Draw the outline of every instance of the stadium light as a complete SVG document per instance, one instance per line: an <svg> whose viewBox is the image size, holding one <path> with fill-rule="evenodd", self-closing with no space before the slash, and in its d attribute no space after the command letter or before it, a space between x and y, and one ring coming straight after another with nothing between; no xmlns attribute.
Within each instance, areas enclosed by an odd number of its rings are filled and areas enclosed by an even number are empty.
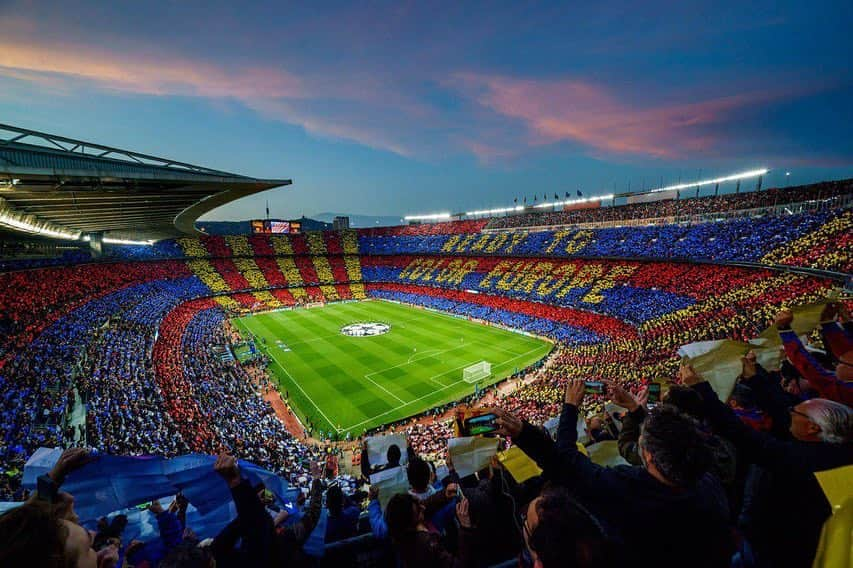
<svg viewBox="0 0 853 568"><path fill-rule="evenodd" d="M128 245L145 246L152 246L155 242L152 240L140 240L120 239L107 237L103 237L101 242L108 244Z"/></svg>
<svg viewBox="0 0 853 568"><path fill-rule="evenodd" d="M415 220L436 220L451 219L451 213L437 213L435 214L413 215L404 216L404 220L408 221Z"/></svg>
<svg viewBox="0 0 853 568"><path fill-rule="evenodd" d="M520 212L529 208L534 209L540 209L565 206L609 200L615 198L614 194L593 196L567 200L558 200L550 202L545 201L531 205L518 205L465 212L464 216L469 217L498 215L503 213ZM686 189L726 182L758 177L769 172L768 168L762 168L717 178L679 184L653 189L642 193L650 193ZM422 220L426 221L446 219L453 217L449 212L429 215L413 215L404 217L404 220Z"/></svg>
<svg viewBox="0 0 853 568"><path fill-rule="evenodd" d="M81 232L68 229L52 222L40 219L33 215L21 212L8 205L8 203L4 198L0 197L0 226L4 226L16 230L52 238L71 240L76 240L80 238ZM11 180L6 182L9 188L17 184L20 180Z"/></svg>
<svg viewBox="0 0 853 568"><path fill-rule="evenodd" d="M63 230L55 230L45 226L39 226L11 216L5 213L0 212L0 225L12 228L18 230L34 234L38 234L44 236L54 238L70 240L78 240L80 236L80 232L75 232Z"/></svg>
<svg viewBox="0 0 853 568"><path fill-rule="evenodd" d="M557 201L550 203L545 202L532 206L535 208L542 208L558 206L579 204L611 199L615 196L612 194L607 194L609 195L593 196L584 198L568 200Z"/></svg>
<svg viewBox="0 0 853 568"><path fill-rule="evenodd" d="M490 209L486 210L470 211L465 213L466 216L471 216L492 215L517 211L522 211L528 207L533 208L543 208L579 204L611 199L615 196L612 194L596 196L567 200L560 200L549 202L544 202L531 206L517 205L510 207Z"/></svg>
<svg viewBox="0 0 853 568"><path fill-rule="evenodd" d="M768 173L769 169L764 168L740 173L718 178L680 184L649 190L649 193L658 192L678 190L692 188L726 182L757 177Z"/></svg>
<svg viewBox="0 0 853 568"><path fill-rule="evenodd" d="M467 216L492 215L497 214L515 211L522 211L525 206L517 205L512 207L490 209L488 210L470 211L465 213L466 217Z"/></svg>

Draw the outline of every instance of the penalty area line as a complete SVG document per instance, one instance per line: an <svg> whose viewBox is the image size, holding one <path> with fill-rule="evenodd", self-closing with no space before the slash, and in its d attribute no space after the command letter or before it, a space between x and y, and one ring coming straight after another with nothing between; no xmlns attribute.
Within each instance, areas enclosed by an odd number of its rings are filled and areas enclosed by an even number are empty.
<svg viewBox="0 0 853 568"><path fill-rule="evenodd" d="M338 432L345 432L392 413L433 395L464 382L463 378L450 384L437 389L425 395L403 404L400 406L374 416L356 424L343 428ZM505 364L518 358L526 356L533 353L545 346L538 346L538 347L509 359L505 360L500 364ZM460 369L465 367L462 366L431 377L429 380L433 380L435 378ZM438 384L442 384L437 381L432 381Z"/></svg>
<svg viewBox="0 0 853 568"><path fill-rule="evenodd" d="M379 388L391 396L404 405L409 404L383 386L372 379L368 375L364 375L365 380L366 379Z"/></svg>
<svg viewBox="0 0 853 568"><path fill-rule="evenodd" d="M438 389L423 396L419 397L400 406L374 416L359 423L342 429L342 431L347 431L367 423L381 417L401 409L425 398L432 396L436 393L452 387L465 381L460 380L456 382Z"/></svg>

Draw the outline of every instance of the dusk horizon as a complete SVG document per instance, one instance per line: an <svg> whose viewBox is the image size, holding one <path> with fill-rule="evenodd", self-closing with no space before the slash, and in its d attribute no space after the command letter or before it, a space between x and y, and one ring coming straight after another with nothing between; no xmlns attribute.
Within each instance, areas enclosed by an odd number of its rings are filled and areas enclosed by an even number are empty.
<svg viewBox="0 0 853 568"><path fill-rule="evenodd" d="M103 5L86 1L53 6L13 1L0 4L0 122L138 151L256 177L293 179L293 185L237 201L206 215L203 220L239 220L259 217L268 199L272 217L293 218L330 212L388 217L508 206L517 198L581 192L586 196L632 191L769 167L762 186L777 187L853 177L853 75L848 64L853 42L844 26L853 16L849 3L831 2L818 9L798 3L647 5L640 11L615 2L590 6L548 3L530 9L515 5L385 5L325 7L210 4Z"/></svg>

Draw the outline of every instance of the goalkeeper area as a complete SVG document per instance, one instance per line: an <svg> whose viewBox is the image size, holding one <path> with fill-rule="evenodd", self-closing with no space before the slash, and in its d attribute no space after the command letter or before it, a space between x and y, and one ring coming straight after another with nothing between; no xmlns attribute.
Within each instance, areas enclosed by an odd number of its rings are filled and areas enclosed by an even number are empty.
<svg viewBox="0 0 853 568"><path fill-rule="evenodd" d="M463 380L468 383L476 383L490 376L491 374L491 365L488 361L483 361L474 365L467 367L463 370Z"/></svg>
<svg viewBox="0 0 853 568"><path fill-rule="evenodd" d="M247 340L255 338L256 347L270 358L268 372L304 425L312 424L315 437L321 432L342 437L349 433L354 437L369 429L400 420L472 394L476 386L481 388L498 382L547 355L553 346L550 342L446 314L381 300L369 300L245 316L231 320Z"/></svg>

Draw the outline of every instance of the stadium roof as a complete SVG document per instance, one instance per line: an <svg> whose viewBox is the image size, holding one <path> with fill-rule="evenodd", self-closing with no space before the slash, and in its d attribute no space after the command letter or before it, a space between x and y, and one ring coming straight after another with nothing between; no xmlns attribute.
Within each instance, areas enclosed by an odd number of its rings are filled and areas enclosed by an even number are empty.
<svg viewBox="0 0 853 568"><path fill-rule="evenodd" d="M203 214L236 199L292 183L286 179L258 179L158 157L11 126L0 123L0 227L53 237L78 238L88 233L103 232L107 237L138 240L157 239L197 232L195 221Z"/></svg>

